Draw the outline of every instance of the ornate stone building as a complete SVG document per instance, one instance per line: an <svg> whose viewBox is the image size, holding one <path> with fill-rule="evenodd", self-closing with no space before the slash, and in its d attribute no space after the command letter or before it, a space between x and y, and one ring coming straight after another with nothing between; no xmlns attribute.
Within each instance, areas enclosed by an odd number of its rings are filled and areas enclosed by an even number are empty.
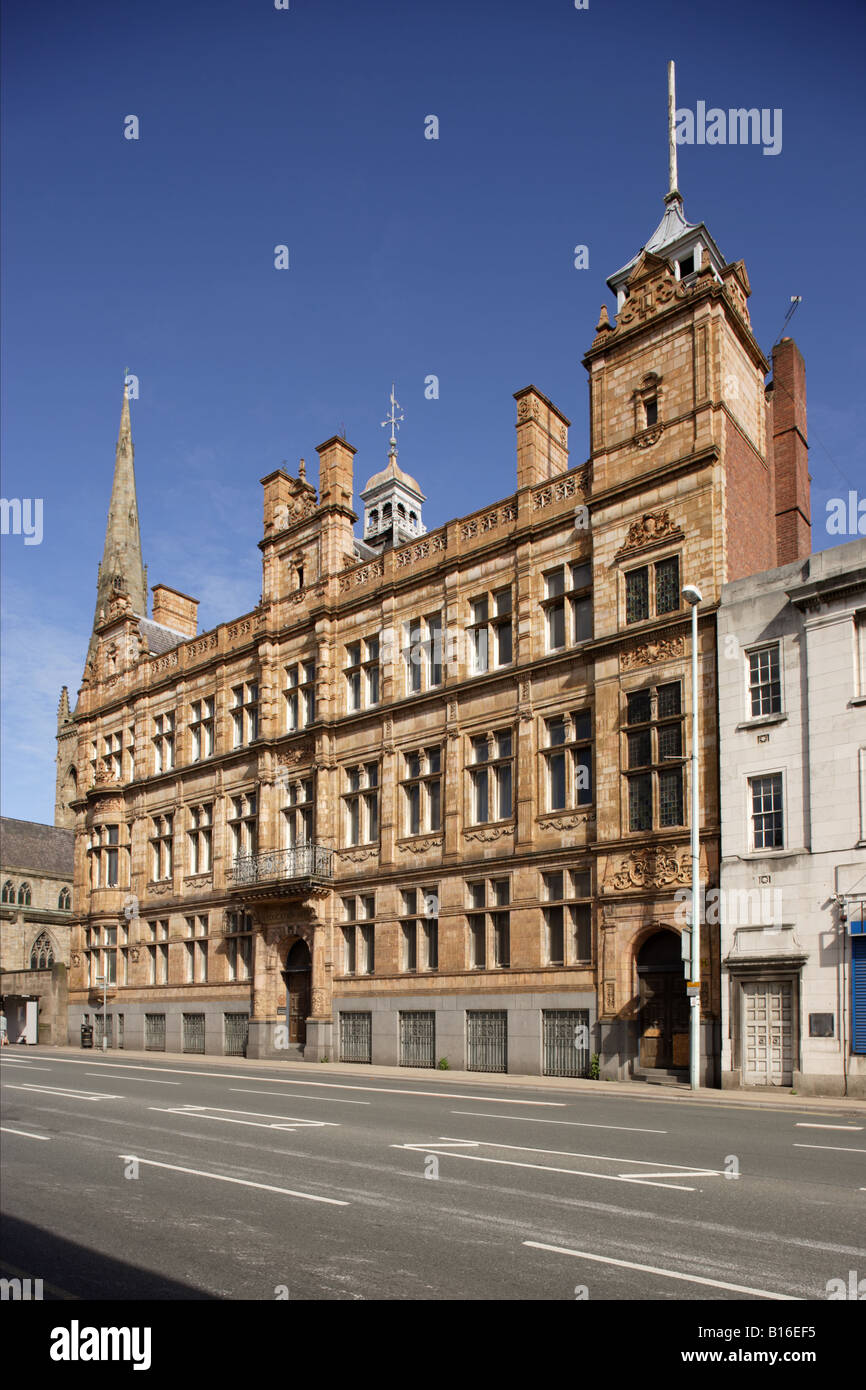
<svg viewBox="0 0 866 1390"><path fill-rule="evenodd" d="M516 476L487 507L427 531L420 485L398 465L393 431L388 465L363 487L363 535L356 538L354 447L338 436L319 446L319 487L279 469L263 478L262 600L255 610L198 636L195 600L157 584L151 618L145 612L128 406L125 399L93 639L78 705L59 730L58 815L75 821L78 923L72 961L71 1038L102 997L88 987L104 971L112 981L113 1040L128 1046L351 1060L583 1075L597 1052L602 1076L679 1076L687 1061L687 1012L674 893L689 881L690 648L684 583L700 586L701 872L717 883L719 852L715 613L723 583L807 553L810 520L801 428L789 419L793 343L776 349L775 393L748 318L749 281L742 260L727 264L703 224L689 224L673 191L659 227L642 251L608 282L618 301L614 323L604 307L586 358L592 407L589 458L570 461L567 418L533 385L516 393ZM717 1082L720 1020L718 935L704 934L703 1079Z"/></svg>
<svg viewBox="0 0 866 1390"><path fill-rule="evenodd" d="M10 1042L65 1044L67 1032L67 993L72 913L73 833L67 829L5 817L0 819L0 1002L6 1015Z"/></svg>

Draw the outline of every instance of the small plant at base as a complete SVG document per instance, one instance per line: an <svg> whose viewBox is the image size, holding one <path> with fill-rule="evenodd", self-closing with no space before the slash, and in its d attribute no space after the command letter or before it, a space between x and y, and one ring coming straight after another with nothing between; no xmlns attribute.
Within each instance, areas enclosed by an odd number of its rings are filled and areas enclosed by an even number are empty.
<svg viewBox="0 0 866 1390"><path fill-rule="evenodd" d="M590 1064L589 1079L600 1080L600 1057L597 1053L592 1056Z"/></svg>
<svg viewBox="0 0 866 1390"><path fill-rule="evenodd" d="M450 1069L450 1064L447 1058L443 1057L438 1061L438 1069L442 1070L446 1070Z"/></svg>
<svg viewBox="0 0 866 1390"><path fill-rule="evenodd" d="M329 1062L329 1058L326 1054L319 1059L321 1064L322 1063L327 1063Z"/></svg>

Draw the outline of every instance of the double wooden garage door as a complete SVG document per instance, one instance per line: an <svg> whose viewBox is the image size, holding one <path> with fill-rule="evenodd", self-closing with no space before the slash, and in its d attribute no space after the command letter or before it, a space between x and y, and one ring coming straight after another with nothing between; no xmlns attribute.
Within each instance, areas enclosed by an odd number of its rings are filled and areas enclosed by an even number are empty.
<svg viewBox="0 0 866 1390"><path fill-rule="evenodd" d="M793 1039L793 1002L791 981L783 980L760 980L742 982L743 1068L743 1081L745 1085L765 1085L788 1086L792 1085L794 1052Z"/></svg>

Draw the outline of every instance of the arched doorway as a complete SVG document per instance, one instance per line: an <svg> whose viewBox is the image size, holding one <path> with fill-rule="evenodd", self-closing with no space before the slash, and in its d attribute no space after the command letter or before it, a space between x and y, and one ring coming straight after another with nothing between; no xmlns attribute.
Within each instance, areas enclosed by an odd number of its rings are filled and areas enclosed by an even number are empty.
<svg viewBox="0 0 866 1390"><path fill-rule="evenodd" d="M687 1069L689 1060L689 1009L679 935L663 928L644 941L637 955L637 969L639 980L639 997L640 1067L650 1069Z"/></svg>
<svg viewBox="0 0 866 1390"><path fill-rule="evenodd" d="M309 947L304 941L299 939L290 947L282 974L287 990L286 1008L289 1044L302 1044L306 1043L306 1021L310 1011L312 965Z"/></svg>

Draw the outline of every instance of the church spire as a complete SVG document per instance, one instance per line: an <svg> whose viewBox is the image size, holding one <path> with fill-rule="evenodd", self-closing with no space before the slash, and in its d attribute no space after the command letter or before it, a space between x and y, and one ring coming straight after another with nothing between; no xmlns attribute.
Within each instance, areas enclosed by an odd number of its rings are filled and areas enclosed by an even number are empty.
<svg viewBox="0 0 866 1390"><path fill-rule="evenodd" d="M95 629L107 613L110 601L119 592L128 596L132 611L139 616L147 617L147 577L142 558L134 468L134 451L131 433L128 386L125 379L119 433L117 442L112 492L108 515L103 558L98 570L96 610L88 660L95 646Z"/></svg>

